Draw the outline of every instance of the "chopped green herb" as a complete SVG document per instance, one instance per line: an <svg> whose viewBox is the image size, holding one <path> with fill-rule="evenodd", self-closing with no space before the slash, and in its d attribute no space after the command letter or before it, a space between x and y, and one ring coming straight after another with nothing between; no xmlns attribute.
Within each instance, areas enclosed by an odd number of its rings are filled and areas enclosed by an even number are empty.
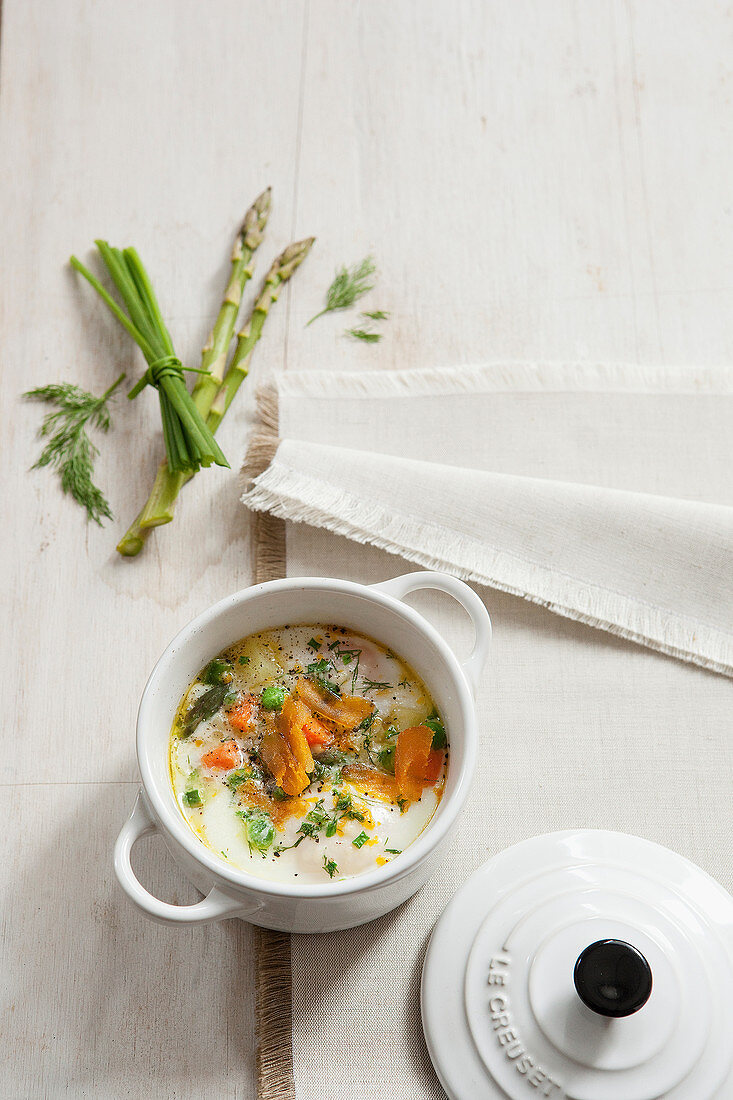
<svg viewBox="0 0 733 1100"><path fill-rule="evenodd" d="M398 684L399 687L409 687L410 685L410 680L406 677L405 677L399 681Z"/></svg>
<svg viewBox="0 0 733 1100"><path fill-rule="evenodd" d="M341 783L341 770L339 766L326 764L318 760L314 760L314 769L312 775L311 784L316 783L320 783L327 780L334 784Z"/></svg>
<svg viewBox="0 0 733 1100"><path fill-rule="evenodd" d="M324 656L317 661L310 663L306 668L307 673L321 689L333 695L340 696L342 691L337 684L327 678L327 674L330 674L333 670L331 663Z"/></svg>
<svg viewBox="0 0 733 1100"><path fill-rule="evenodd" d="M357 732L364 732L368 731L377 716L378 712L376 707L372 712L364 718L357 728Z"/></svg>
<svg viewBox="0 0 733 1100"><path fill-rule="evenodd" d="M390 848L384 848L385 852L391 854L401 854L401 850L394 849Z"/></svg>
<svg viewBox="0 0 733 1100"><path fill-rule="evenodd" d="M331 860L324 853L323 860L323 867L331 879L338 873L338 867L335 861Z"/></svg>
<svg viewBox="0 0 733 1100"><path fill-rule="evenodd" d="M380 310L376 310L374 311L366 311L362 312L361 316L368 319L376 321L379 320L387 320L390 316L389 312Z"/></svg>
<svg viewBox="0 0 733 1100"><path fill-rule="evenodd" d="M365 677L363 678L364 690L365 691L384 689L392 686L387 682L379 681L375 681Z"/></svg>
<svg viewBox="0 0 733 1100"><path fill-rule="evenodd" d="M307 645L314 650L317 651L321 648L321 643L316 640L315 638L311 638Z"/></svg>
<svg viewBox="0 0 733 1100"><path fill-rule="evenodd" d="M353 846L354 846L360 849L366 844L369 838L366 832L362 831L352 842Z"/></svg>
<svg viewBox="0 0 733 1100"><path fill-rule="evenodd" d="M288 799L288 795L286 793L281 787L276 785L272 791L272 796L274 800L279 801L284 801Z"/></svg>
<svg viewBox="0 0 733 1100"><path fill-rule="evenodd" d="M328 821L329 817L328 813L324 809L324 799L319 799L313 808L306 816L305 821L316 824L321 827Z"/></svg>
<svg viewBox="0 0 733 1100"><path fill-rule="evenodd" d="M368 331L362 328L353 328L345 330L346 334L354 338L362 341L366 343L374 343L379 342L382 338L382 334Z"/></svg>
<svg viewBox="0 0 733 1100"><path fill-rule="evenodd" d="M221 707L231 694L227 684L219 684L212 687L197 699L187 711L180 728L180 738L188 738L201 722L210 719Z"/></svg>
<svg viewBox="0 0 733 1100"><path fill-rule="evenodd" d="M400 731L396 726L390 725L385 732L385 737L390 738L390 739L398 736Z"/></svg>
<svg viewBox="0 0 733 1100"><path fill-rule="evenodd" d="M352 806L352 798L350 792L339 791L334 793L336 794L335 809L338 811L343 811L350 810Z"/></svg>
<svg viewBox="0 0 733 1100"><path fill-rule="evenodd" d="M201 792L197 789L187 789L182 797L182 800L185 805L189 807L197 807L202 805L202 801Z"/></svg>
<svg viewBox="0 0 733 1100"><path fill-rule="evenodd" d="M325 831L326 836L329 837L333 836L336 833L338 824L338 819L335 814L329 821Z"/></svg>
<svg viewBox="0 0 733 1100"><path fill-rule="evenodd" d="M215 657L209 664L204 671L202 678L203 682L211 685L232 683L233 675L230 662Z"/></svg>
<svg viewBox="0 0 733 1100"><path fill-rule="evenodd" d="M280 687L271 685L264 689L261 699L262 705L266 710L276 710L282 708L286 695L286 690Z"/></svg>
<svg viewBox="0 0 733 1100"><path fill-rule="evenodd" d="M407 799L401 798L397 800L398 807L403 814L405 812L405 808L407 804Z"/></svg>
<svg viewBox="0 0 733 1100"><path fill-rule="evenodd" d="M240 656L238 659L238 663L241 665L246 665L250 663L250 657L246 656Z"/></svg>

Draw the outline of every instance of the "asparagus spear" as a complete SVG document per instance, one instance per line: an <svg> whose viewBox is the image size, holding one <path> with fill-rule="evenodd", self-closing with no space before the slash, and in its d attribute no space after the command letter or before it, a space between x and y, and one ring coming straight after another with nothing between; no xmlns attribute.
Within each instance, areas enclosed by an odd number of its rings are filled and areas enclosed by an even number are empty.
<svg viewBox="0 0 733 1100"><path fill-rule="evenodd" d="M271 307L278 299L281 285L288 280L306 257L314 242L314 237L289 245L274 261L268 273L262 290L247 321L239 333L236 347L230 365L211 405L206 422L213 434L229 407L239 387L247 376L253 350L261 335L264 324Z"/></svg>
<svg viewBox="0 0 733 1100"><path fill-rule="evenodd" d="M263 288L255 303L247 321L238 335L237 345L228 370L221 381L210 407L206 422L211 432L215 433L248 371L253 350L261 335L264 324L270 309L279 296L280 286L289 279L308 254L314 242L314 237L289 245L273 263L266 277ZM122 556L136 556L142 549L151 528L172 521L175 501L181 488L193 474L176 475L171 473L164 461L159 467L154 486L146 505L116 547Z"/></svg>
<svg viewBox="0 0 733 1100"><path fill-rule="evenodd" d="M231 257L231 273L218 316L209 339L203 349L201 368L211 374L199 376L192 392L193 401L205 419L208 413L212 402L224 377L229 346L232 338L245 284L253 275L252 257L255 251L262 241L271 206L271 188L267 188L255 201L248 211L234 245Z"/></svg>

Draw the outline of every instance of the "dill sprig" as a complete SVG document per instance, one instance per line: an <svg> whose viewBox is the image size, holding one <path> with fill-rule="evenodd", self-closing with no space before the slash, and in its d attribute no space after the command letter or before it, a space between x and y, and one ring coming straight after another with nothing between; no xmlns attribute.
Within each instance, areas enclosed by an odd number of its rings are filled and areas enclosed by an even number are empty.
<svg viewBox="0 0 733 1100"><path fill-rule="evenodd" d="M362 327L356 327L345 330L345 334L359 340L368 343L376 343L382 339L382 334L374 331L373 322L389 319L389 313L381 310L374 311L364 311L360 315L363 320Z"/></svg>
<svg viewBox="0 0 733 1100"><path fill-rule="evenodd" d="M347 329L346 334L354 338L367 343L376 343L382 339L382 334L370 331L360 328L355 328L351 329Z"/></svg>
<svg viewBox="0 0 733 1100"><path fill-rule="evenodd" d="M376 266L372 257L368 255L365 259L349 268L343 266L337 271L336 275L327 292L325 308L315 315L307 324L309 325L319 317L328 312L345 309L352 305L374 287L373 277L376 271Z"/></svg>
<svg viewBox="0 0 733 1100"><path fill-rule="evenodd" d="M51 384L24 392L23 397L56 405L57 411L46 414L39 431L39 438L49 439L32 469L50 466L59 471L63 491L70 494L87 512L88 517L101 526L103 518L112 519L113 515L104 494L92 481L94 461L99 452L86 433L87 426L107 432L111 423L107 402L125 377L124 372L100 398L70 383Z"/></svg>

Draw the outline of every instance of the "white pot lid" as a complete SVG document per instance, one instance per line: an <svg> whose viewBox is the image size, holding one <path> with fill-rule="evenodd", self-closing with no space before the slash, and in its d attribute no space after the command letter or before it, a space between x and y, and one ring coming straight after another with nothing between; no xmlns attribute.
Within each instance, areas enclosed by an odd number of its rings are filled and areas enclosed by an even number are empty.
<svg viewBox="0 0 733 1100"><path fill-rule="evenodd" d="M493 1100L510 1098L576 1100L729 1100L733 1095L733 899L715 880L680 855L646 840L615 832L583 830L553 833L527 840L500 853L481 867L454 896L434 928L422 973L422 1015L427 1044L437 1072L451 1100Z"/></svg>

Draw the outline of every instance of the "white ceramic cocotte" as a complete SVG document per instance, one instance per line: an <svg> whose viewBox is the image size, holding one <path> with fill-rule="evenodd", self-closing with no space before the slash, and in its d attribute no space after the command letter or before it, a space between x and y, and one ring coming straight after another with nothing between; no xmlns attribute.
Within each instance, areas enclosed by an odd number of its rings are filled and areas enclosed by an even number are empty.
<svg viewBox="0 0 733 1100"><path fill-rule="evenodd" d="M474 696L488 652L491 634L490 618L479 596L459 580L439 573L417 572L371 586L323 578L290 579L257 585L226 598L197 617L175 637L154 668L143 693L137 722L137 750L142 786L133 809L118 838L114 856L116 875L129 898L148 916L164 923L193 924L238 917L269 928L301 932L330 931L352 927L383 915L411 896L429 877L438 861L439 851L465 804L475 764L477 743ZM265 880L229 866L197 838L178 809L169 777L169 736L177 706L189 683L213 656L247 634L295 623L336 623L368 635L403 656L425 682L444 720L450 743L450 763L443 797L427 828L406 850L387 865L346 880L301 886ZM188 878L206 897L195 905L175 906L152 896L138 880L131 865L131 849L142 836L157 831ZM420 589L438 589L454 597L468 613L476 631L472 654L462 663L425 618L402 601L405 596Z"/></svg>

